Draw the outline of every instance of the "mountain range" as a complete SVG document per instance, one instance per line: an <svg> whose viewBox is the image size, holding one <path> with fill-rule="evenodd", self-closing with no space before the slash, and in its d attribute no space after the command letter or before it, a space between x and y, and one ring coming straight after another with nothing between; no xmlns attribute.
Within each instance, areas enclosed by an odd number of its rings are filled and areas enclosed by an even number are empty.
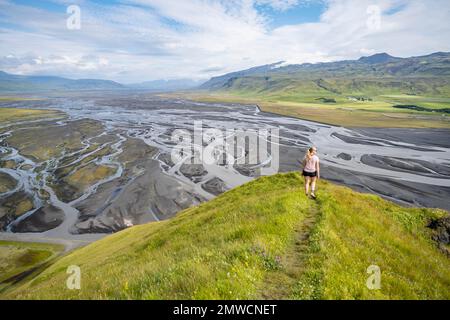
<svg viewBox="0 0 450 320"><path fill-rule="evenodd" d="M87 89L94 90L110 90L123 89L126 87L116 82L107 80L87 79L74 80L55 76L33 76L13 75L0 71L0 91L36 91L59 90L83 90Z"/></svg>
<svg viewBox="0 0 450 320"><path fill-rule="evenodd" d="M283 62L261 66L212 78L201 86L202 90L240 91L258 93L271 93L279 91L292 91L299 90L306 91L317 90L335 94L371 91L376 93L397 90L412 94L431 93L443 96L449 92L450 80L450 53L438 52L429 55L409 58L402 58L394 57L386 53L381 53L359 59L315 64L310 63L287 65Z"/></svg>
<svg viewBox="0 0 450 320"><path fill-rule="evenodd" d="M320 91L334 94L351 93L364 93L368 91L376 94L396 91L411 94L421 94L428 93L436 95L448 95L450 91L450 53L438 52L429 55L407 58L394 57L386 53L380 53L355 60L350 60L322 63L287 64L282 61L276 63L260 66L215 77L202 84L200 82L188 79L176 80L158 80L126 85L107 80L89 79L74 80L55 76L32 76L14 75L0 71L0 91L13 91L80 90L125 90L130 89L156 91L172 91L194 89L213 91L231 91L248 92L261 94L278 92L303 91Z"/></svg>
<svg viewBox="0 0 450 320"><path fill-rule="evenodd" d="M35 91L63 90L131 90L144 90L162 92L190 89L199 86L201 82L188 79L172 80L158 80L139 83L126 85L116 82L108 80L92 79L80 79L76 80L53 76L31 76L15 75L0 71L0 92Z"/></svg>

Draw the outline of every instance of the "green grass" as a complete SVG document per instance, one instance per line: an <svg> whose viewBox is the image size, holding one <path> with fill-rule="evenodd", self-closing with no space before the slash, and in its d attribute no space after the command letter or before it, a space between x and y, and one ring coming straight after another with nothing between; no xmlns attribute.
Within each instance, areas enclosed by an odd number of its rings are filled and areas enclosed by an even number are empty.
<svg viewBox="0 0 450 320"><path fill-rule="evenodd" d="M10 137L6 139L10 145L20 150L21 154L31 158L37 162L42 162L60 156L64 151L68 153L80 150L83 146L82 141L87 137L92 137L100 135L103 131L103 127L101 123L93 120L84 119L70 122L64 126L50 125L46 124L39 126L35 126L21 130L15 133Z"/></svg>
<svg viewBox="0 0 450 320"><path fill-rule="evenodd" d="M424 228L430 218L442 216L439 210L401 208L372 195L361 195L351 198L347 189L331 186L332 193L323 194L319 200L321 211L320 220L314 229L308 254L307 266L294 291L293 298L308 299L450 299L450 260L445 256L436 252L435 244L431 243L429 231ZM382 274L381 290L367 290L365 283L368 276L365 271L371 265L380 266Z"/></svg>
<svg viewBox="0 0 450 320"><path fill-rule="evenodd" d="M79 167L71 174L52 184L52 186L59 198L66 202L70 202L82 196L85 191L94 184L115 174L116 168L103 165L99 165L92 163Z"/></svg>
<svg viewBox="0 0 450 320"><path fill-rule="evenodd" d="M58 111L46 110L25 109L9 108L5 108L1 107L0 110L0 124L5 124L12 123L18 121L25 121L45 119L52 118L64 118L63 113Z"/></svg>
<svg viewBox="0 0 450 320"><path fill-rule="evenodd" d="M450 119L447 113L439 111L450 106L450 86L446 81L435 78L394 78L390 77L380 78L361 78L356 74L351 77L334 77L323 75L314 77L303 74L292 73L287 75L251 76L239 78L226 85L219 90L185 93L181 95L195 100L210 101L219 101L258 104L262 110L279 114L335 125L349 127L450 128ZM412 105L436 111L434 112L394 108L395 105ZM353 98L363 98L367 101L354 101ZM328 99L336 103L322 102L321 99Z"/></svg>
<svg viewBox="0 0 450 320"><path fill-rule="evenodd" d="M41 100L43 99L31 98L20 97L10 96L0 96L0 102L2 102L7 101L5 102L12 101L36 101Z"/></svg>
<svg viewBox="0 0 450 320"><path fill-rule="evenodd" d="M12 299L251 299L255 298L284 299L450 299L450 261L432 241L426 226L430 219L441 217L447 213L439 210L403 208L372 195L358 194L347 188L336 186L324 181L320 183L319 201L315 202L306 198L303 193L301 176L295 173L262 178L228 192L214 200L183 212L171 220L134 227L77 250L60 259L32 281L4 294L1 298ZM370 290L366 287L367 269L371 265L378 265L382 272L381 290ZM70 291L66 288L67 268L72 265L81 267L81 290Z"/></svg>
<svg viewBox="0 0 450 320"><path fill-rule="evenodd" d="M50 260L60 254L63 249L62 246L47 244L4 241L0 241L0 291L9 285L8 280L42 264Z"/></svg>
<svg viewBox="0 0 450 320"><path fill-rule="evenodd" d="M391 128L450 128L450 116L443 114L393 108L395 104L410 104L410 101L402 99L394 99L389 96L379 96L353 95L358 96L370 97L373 101L350 101L346 95L338 95L325 91L296 92L292 93L282 91L271 94L264 92L257 93L243 90L243 91L181 93L171 94L166 94L162 96L178 97L197 101L251 104L257 104L264 111L327 124L352 128L364 127ZM436 98L427 97L422 100L427 102L417 105L436 109L447 107L446 103L435 103ZM337 103L322 103L319 98L335 99ZM440 100L448 101L444 97Z"/></svg>

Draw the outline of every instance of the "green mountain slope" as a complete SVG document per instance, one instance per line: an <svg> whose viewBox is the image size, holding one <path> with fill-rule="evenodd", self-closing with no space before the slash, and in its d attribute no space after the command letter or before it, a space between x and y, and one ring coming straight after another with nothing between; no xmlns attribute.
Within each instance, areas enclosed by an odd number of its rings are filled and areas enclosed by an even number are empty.
<svg viewBox="0 0 450 320"><path fill-rule="evenodd" d="M253 68L216 77L203 84L201 88L210 90L235 91L246 91L258 94L270 94L275 92L286 93L299 90L321 93L330 93L339 95L364 94L414 94L418 95L431 94L444 96L450 93L449 87L450 83L450 53L436 53L426 56L406 58L398 58L390 56L384 53L362 58L358 60L341 61L327 63L292 65L275 64Z"/></svg>
<svg viewBox="0 0 450 320"><path fill-rule="evenodd" d="M438 210L402 208L372 195L358 194L347 188L336 186L324 181L320 183L319 201L315 202L306 198L302 190L302 180L297 172L262 178L228 192L214 200L183 212L171 220L131 228L71 253L60 259L31 282L4 294L1 298L40 299L243 299L251 298L300 299L425 299L450 298L450 260L436 247L426 226L431 219L442 217L446 213ZM66 288L67 268L72 265L81 267L81 290L70 291ZM382 274L380 290L369 290L366 285L367 268L372 265L380 266Z"/></svg>
<svg viewBox="0 0 450 320"><path fill-rule="evenodd" d="M354 60L312 64L290 65L279 63L257 67L212 78L190 95L193 100L258 104L262 111L269 112L346 127L450 128L449 118L450 110L450 53L438 52L427 56L404 58L398 58L385 54L379 54Z"/></svg>

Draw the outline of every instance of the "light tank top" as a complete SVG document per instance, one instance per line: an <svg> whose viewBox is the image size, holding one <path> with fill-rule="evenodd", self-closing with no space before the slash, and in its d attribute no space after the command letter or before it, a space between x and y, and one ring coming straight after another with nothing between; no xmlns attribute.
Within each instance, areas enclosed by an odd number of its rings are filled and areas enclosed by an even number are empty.
<svg viewBox="0 0 450 320"><path fill-rule="evenodd" d="M319 161L319 157L316 155L314 155L309 161L305 159L306 160L306 164L304 168L304 171L312 173L317 171L316 168L316 166Z"/></svg>

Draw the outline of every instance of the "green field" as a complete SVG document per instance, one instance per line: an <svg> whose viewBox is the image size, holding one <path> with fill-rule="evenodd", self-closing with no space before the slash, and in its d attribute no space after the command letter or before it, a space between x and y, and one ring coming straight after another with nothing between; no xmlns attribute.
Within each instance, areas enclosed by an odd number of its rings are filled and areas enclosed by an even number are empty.
<svg viewBox="0 0 450 320"><path fill-rule="evenodd" d="M384 100L391 104L412 104L422 106L439 112L439 109L450 108L450 98L442 97L428 97L424 96L402 95L385 95L378 98Z"/></svg>
<svg viewBox="0 0 450 320"><path fill-rule="evenodd" d="M445 53L428 56L404 59L388 59L384 62L366 63L359 61L350 61L308 65L295 65L278 68L260 67L259 71L250 69L213 78L201 86L202 90L186 94L196 100L237 102L258 104L264 111L335 125L351 127L446 128L450 128L450 88L448 63L450 55ZM407 109L395 107L399 105L413 107Z"/></svg>
<svg viewBox="0 0 450 320"><path fill-rule="evenodd" d="M406 95L382 96L370 96L371 101L351 101L352 95L345 96L335 95L325 92L295 93L278 92L271 94L264 92L258 94L250 91L204 92L190 92L165 95L205 102L256 104L264 111L328 124L353 128L357 127L400 128L450 128L450 115L443 113L439 113L438 109L449 108L450 104L450 98L416 97ZM428 112L394 108L393 105L407 105L412 104L436 110L437 112ZM333 99L336 103L324 103L318 99ZM355 95L355 97L369 97L365 95Z"/></svg>
<svg viewBox="0 0 450 320"><path fill-rule="evenodd" d="M174 218L166 221L133 227L77 250L60 259L30 282L17 286L0 296L6 299L410 299L450 299L450 260L431 239L431 231L426 228L431 219L440 218L449 213L440 210L403 208L373 195L361 194L321 180L318 202L304 197L301 176L295 173L262 178L226 193L214 200L183 212ZM70 290L66 288L67 268L73 264L81 268L81 290ZM368 277L367 270L372 264L381 268L381 289L371 291L366 285Z"/></svg>
<svg viewBox="0 0 450 320"><path fill-rule="evenodd" d="M0 96L0 102L9 101L34 101L39 100L41 99L32 98L28 98L12 96Z"/></svg>
<svg viewBox="0 0 450 320"><path fill-rule="evenodd" d="M63 113L58 111L46 110L27 109L9 108L5 108L1 107L0 110L0 124L3 125L19 121L31 121L52 118L61 118L65 117Z"/></svg>
<svg viewBox="0 0 450 320"><path fill-rule="evenodd" d="M39 272L39 267L50 261L63 251L63 247L56 245L36 243L15 242L9 241L0 241L0 293L19 280L23 277L26 279L26 272L34 270L34 273ZM29 279L33 273L32 271L28 276Z"/></svg>

